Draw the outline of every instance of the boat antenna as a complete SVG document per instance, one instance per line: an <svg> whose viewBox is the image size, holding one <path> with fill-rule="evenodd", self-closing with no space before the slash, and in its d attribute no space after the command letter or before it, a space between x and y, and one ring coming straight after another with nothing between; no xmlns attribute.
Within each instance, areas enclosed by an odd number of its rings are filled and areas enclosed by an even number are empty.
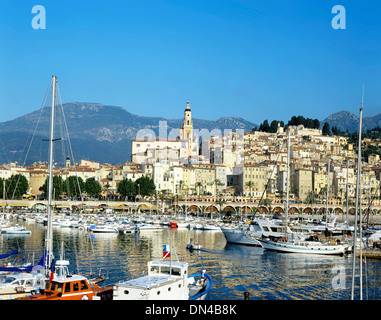
<svg viewBox="0 0 381 320"><path fill-rule="evenodd" d="M173 245L170 233L169 232L168 228L167 227L167 232L169 237L171 250L172 252L172 248L175 255L177 261L179 262L179 261L175 247Z"/></svg>

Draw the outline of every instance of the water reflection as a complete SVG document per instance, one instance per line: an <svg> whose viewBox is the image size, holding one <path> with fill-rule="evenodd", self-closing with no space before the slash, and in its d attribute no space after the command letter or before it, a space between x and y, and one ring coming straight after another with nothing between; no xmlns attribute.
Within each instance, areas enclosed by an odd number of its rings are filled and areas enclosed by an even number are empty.
<svg viewBox="0 0 381 320"><path fill-rule="evenodd" d="M323 256L292 254L282 254L263 250L262 248L228 244L222 232L181 229L164 229L160 231L148 231L137 234L92 234L76 229L56 227L54 231L54 252L58 257L63 242L65 247L65 257L70 260L72 271L89 275L101 272L110 276L105 284L109 285L143 274L146 270L148 260L162 258L162 245L172 243L179 259L189 263L191 273L200 271L202 264L213 278L214 284L208 299L243 299L244 291L250 291L250 299L325 299L350 299L352 264L351 256ZM43 252L46 227L36 224L29 224L28 228L33 231L30 236L13 236L1 235L0 240L3 253L19 249L21 258L34 253L35 261L39 260ZM368 261L364 281L364 298L377 299L381 298L381 261ZM342 266L344 271L344 289L334 289L332 282L336 274L332 273L335 266ZM185 245L192 238L203 245L203 250L190 252ZM175 259L175 255L172 251L172 258Z"/></svg>

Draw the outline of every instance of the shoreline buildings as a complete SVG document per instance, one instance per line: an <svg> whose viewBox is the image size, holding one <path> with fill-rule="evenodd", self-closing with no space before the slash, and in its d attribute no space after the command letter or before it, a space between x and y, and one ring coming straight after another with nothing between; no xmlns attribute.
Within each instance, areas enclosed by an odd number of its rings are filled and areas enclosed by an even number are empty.
<svg viewBox="0 0 381 320"><path fill-rule="evenodd" d="M181 127L168 133L166 123L160 123L159 138L150 129L142 129L132 141L132 161L118 166L83 160L78 164L73 164L67 159L65 168L54 168L54 175L60 175L64 180L73 175L79 176L84 180L91 178L99 182L104 190L102 195L111 194L117 197L118 184L124 179L136 180L146 174L153 179L157 191L169 195L180 195L189 199L215 199L219 198L232 199L240 196L247 201L257 201L262 198L272 202L280 202L285 199L286 187L287 135L284 128L278 125L277 133L255 131L249 132L227 130L223 133L219 130L208 131L202 128L194 128L189 101L185 106L183 123ZM290 192L290 199L297 202L322 203L326 197L328 169L330 174L329 185L329 203L344 204L348 192L348 198L354 198L357 172L356 163L357 155L347 138L339 136L325 136L320 129L310 129L300 125L288 127L291 135ZM41 196L40 188L49 173L45 164L36 164L23 168L14 163L0 165L0 178L7 179L13 174L21 173L28 179L29 187L28 196L35 198ZM380 155L370 153L367 162L363 162L361 180L363 202L368 202L379 187L381 171ZM380 146L381 142L365 138L363 144ZM375 199L379 202L379 196Z"/></svg>

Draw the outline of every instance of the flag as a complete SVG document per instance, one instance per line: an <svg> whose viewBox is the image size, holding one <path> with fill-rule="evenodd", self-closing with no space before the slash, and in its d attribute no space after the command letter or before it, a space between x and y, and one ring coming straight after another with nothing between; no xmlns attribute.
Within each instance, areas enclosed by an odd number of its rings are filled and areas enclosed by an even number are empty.
<svg viewBox="0 0 381 320"><path fill-rule="evenodd" d="M51 265L51 271L49 280L51 283L54 278L55 267L55 263L54 258Z"/></svg>
<svg viewBox="0 0 381 320"><path fill-rule="evenodd" d="M163 257L166 258L170 257L170 246L168 245L163 245Z"/></svg>
<svg viewBox="0 0 381 320"><path fill-rule="evenodd" d="M366 263L366 257L364 257L363 260L363 264L365 267Z"/></svg>

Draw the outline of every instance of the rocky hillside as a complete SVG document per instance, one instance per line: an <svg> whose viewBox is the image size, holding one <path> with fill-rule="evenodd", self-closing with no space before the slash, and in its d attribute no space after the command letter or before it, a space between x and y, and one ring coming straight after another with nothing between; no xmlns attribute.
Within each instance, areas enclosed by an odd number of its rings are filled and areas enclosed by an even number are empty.
<svg viewBox="0 0 381 320"><path fill-rule="evenodd" d="M325 119L321 121L321 125L328 121L331 129L334 125L335 126L342 131L346 131L347 130L352 133L358 131L359 121L359 117L351 112L345 111L341 111L331 115ZM378 126L381 127L381 113L377 115L372 117L363 117L363 130L367 130L372 129Z"/></svg>

